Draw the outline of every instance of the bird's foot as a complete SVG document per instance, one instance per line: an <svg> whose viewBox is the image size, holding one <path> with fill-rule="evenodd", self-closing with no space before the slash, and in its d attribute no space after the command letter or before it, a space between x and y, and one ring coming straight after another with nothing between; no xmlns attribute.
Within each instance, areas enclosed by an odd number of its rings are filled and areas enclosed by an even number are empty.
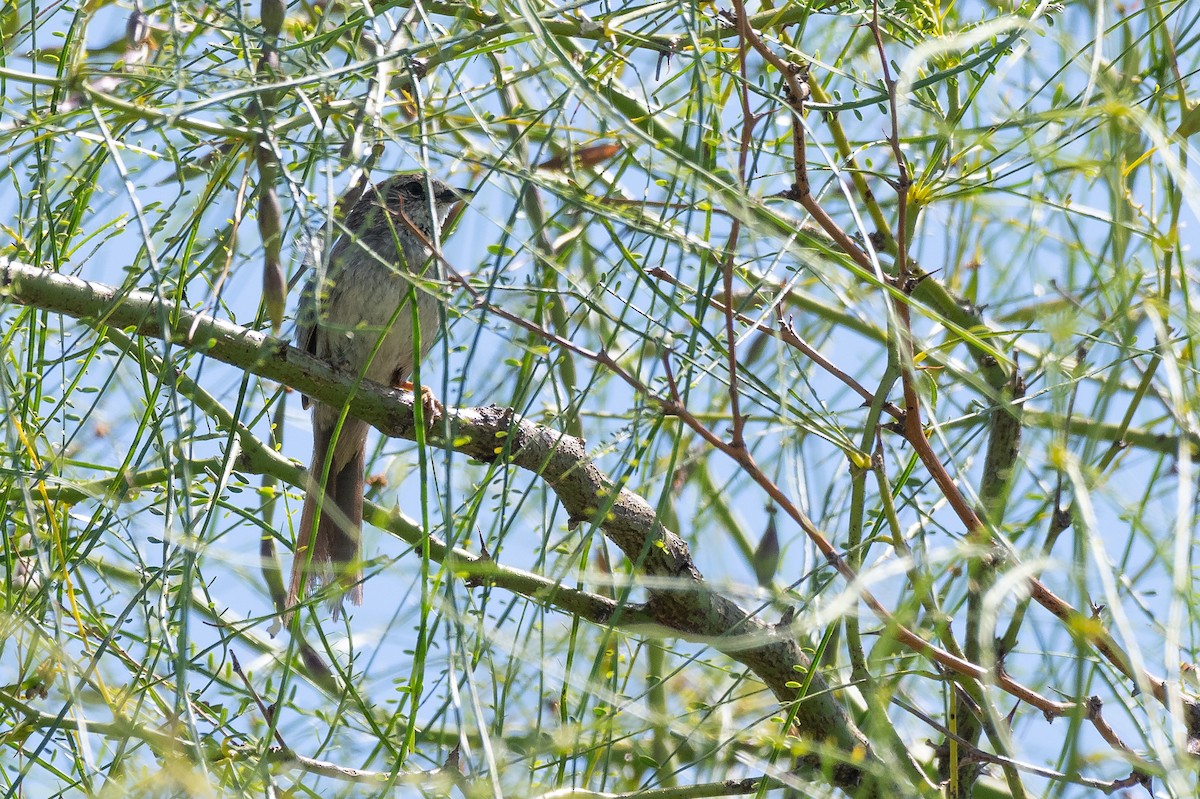
<svg viewBox="0 0 1200 799"><path fill-rule="evenodd" d="M443 417L445 409L428 386L420 386L420 395L424 421L427 428L431 428L435 422ZM405 381L397 387L411 392L416 396L417 392L416 388L410 381Z"/></svg>

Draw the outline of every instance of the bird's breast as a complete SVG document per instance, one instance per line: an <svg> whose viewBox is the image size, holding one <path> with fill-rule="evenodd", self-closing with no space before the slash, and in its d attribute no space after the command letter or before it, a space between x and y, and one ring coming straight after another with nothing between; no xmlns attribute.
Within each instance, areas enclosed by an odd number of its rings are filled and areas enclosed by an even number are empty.
<svg viewBox="0 0 1200 799"><path fill-rule="evenodd" d="M318 333L318 354L345 371L382 383L401 382L411 376L415 359L423 357L432 344L439 328L439 301L420 285L424 280L436 279L432 265L427 266L426 274L416 280L401 267L394 268L375 257L360 257L351 253L332 278ZM397 261L405 262L397 251Z"/></svg>

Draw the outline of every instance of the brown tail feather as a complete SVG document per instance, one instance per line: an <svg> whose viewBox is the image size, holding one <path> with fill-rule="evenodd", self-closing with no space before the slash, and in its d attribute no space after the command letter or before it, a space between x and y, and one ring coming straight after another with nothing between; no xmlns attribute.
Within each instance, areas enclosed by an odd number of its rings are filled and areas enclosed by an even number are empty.
<svg viewBox="0 0 1200 799"><path fill-rule="evenodd" d="M314 520L318 511L318 498L323 494L319 485L327 456L334 452L329 429L314 418L314 450L309 473L309 480L295 550L287 605L292 608L305 588L321 583L339 583L342 591L330 601L335 614L340 607L342 593L355 605L362 605L361 535L365 457L366 424L347 418L340 435L326 485L314 536Z"/></svg>

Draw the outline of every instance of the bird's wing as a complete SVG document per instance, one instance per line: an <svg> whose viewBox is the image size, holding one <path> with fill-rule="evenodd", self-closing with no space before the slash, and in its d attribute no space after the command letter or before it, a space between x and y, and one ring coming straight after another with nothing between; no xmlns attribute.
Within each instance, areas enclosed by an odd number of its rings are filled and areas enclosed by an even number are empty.
<svg viewBox="0 0 1200 799"><path fill-rule="evenodd" d="M316 333L318 325L318 310L317 287L322 270L319 264L315 264L310 267L310 275L302 290L297 312L294 339L295 346L311 355L316 356ZM308 409L310 401L307 396L301 396L302 407Z"/></svg>

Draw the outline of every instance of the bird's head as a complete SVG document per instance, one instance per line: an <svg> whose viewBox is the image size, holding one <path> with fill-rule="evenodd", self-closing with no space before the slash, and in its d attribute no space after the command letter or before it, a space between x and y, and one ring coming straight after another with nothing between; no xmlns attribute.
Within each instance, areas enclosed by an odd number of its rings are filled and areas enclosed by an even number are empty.
<svg viewBox="0 0 1200 799"><path fill-rule="evenodd" d="M361 228L365 224L371 227L386 220L372 212L383 208L391 218L389 225L399 233L413 226L428 239L433 237L435 225L440 225L453 205L467 199L474 193L473 189L451 187L441 181L421 173L401 173L393 176L366 189L347 216L346 225L352 231L367 233Z"/></svg>

